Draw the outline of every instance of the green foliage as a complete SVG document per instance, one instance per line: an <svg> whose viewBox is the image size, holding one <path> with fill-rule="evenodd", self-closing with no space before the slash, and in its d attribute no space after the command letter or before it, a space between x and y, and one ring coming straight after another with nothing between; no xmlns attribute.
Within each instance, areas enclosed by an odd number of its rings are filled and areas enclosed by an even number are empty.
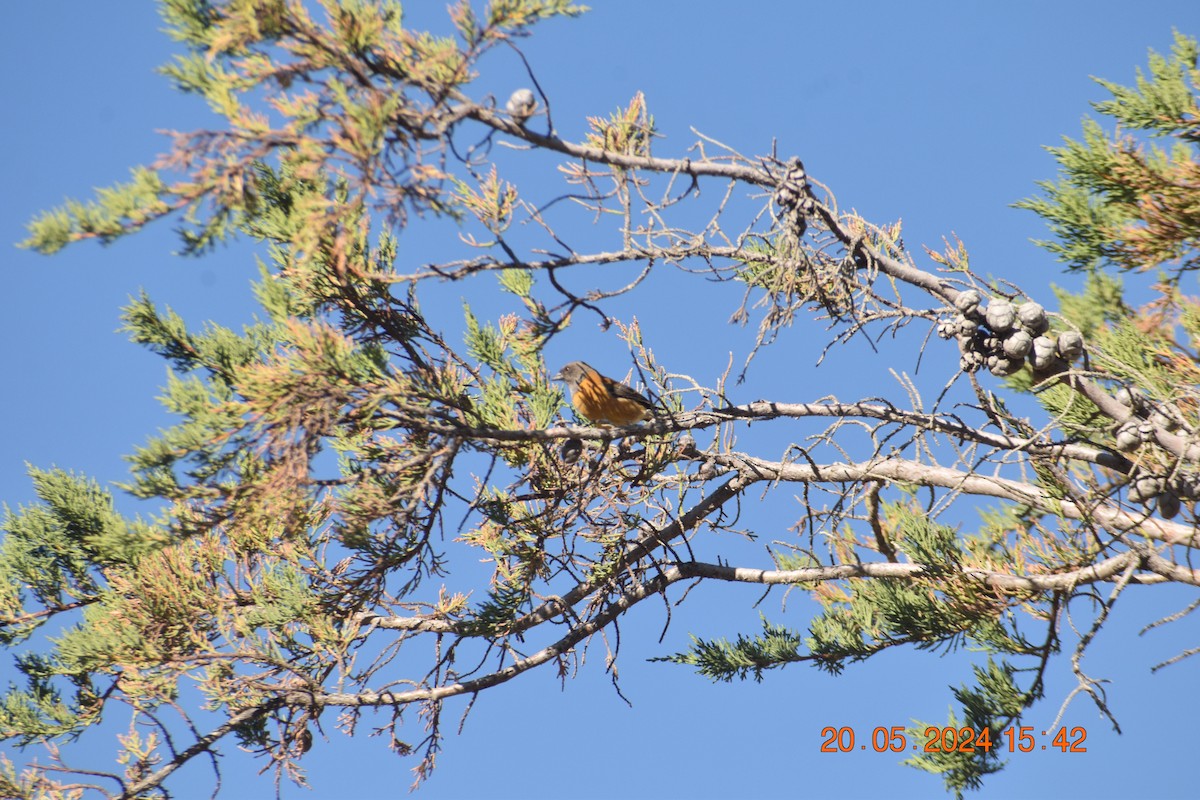
<svg viewBox="0 0 1200 800"><path fill-rule="evenodd" d="M989 591L961 575L963 560L990 557L1013 558L996 550L1002 539L985 532L962 540L953 529L935 524L903 504L887 504L884 513L897 533L898 545L915 562L930 565L928 576L917 580L846 582L839 593L824 585L815 586L813 594L827 609L810 623L810 636L806 638L763 619L763 633L752 637L741 635L732 643L725 639L707 640L694 636L689 651L658 660L695 666L700 675L724 681L752 676L760 682L765 670L803 661L836 674L849 662L864 660L885 647L911 643L918 649L935 649L967 644L989 653L986 663L973 665L975 684L954 689L954 695L962 707L962 717L952 713L942 726L918 721L908 731L913 741L925 741L927 727L988 730L994 748L918 754L904 763L943 777L946 788L960 798L965 790L981 788L984 777L1003 769L999 746L1002 730L1020 719L1022 712L1042 696L1040 676L1029 690L1016 685L1014 666L991 658L995 652L1038 657L1043 651L1020 635L1011 616ZM816 565L810 555L776 554L781 569L801 569ZM1011 508L993 514L994 518L984 529L1008 530L1012 525ZM1032 598L1013 598L1009 601L1027 602Z"/></svg>
<svg viewBox="0 0 1200 800"><path fill-rule="evenodd" d="M1194 90L1198 85L1195 72L1200 55L1200 48L1196 40L1175 31L1170 57L1166 58L1151 50L1149 57L1149 78L1138 68L1135 87L1126 87L1112 81L1097 79L1098 83L1113 94L1113 99L1096 104L1096 111L1119 120L1127 127L1145 130L1156 136L1187 134L1195 138L1195 120L1196 99Z"/></svg>
<svg viewBox="0 0 1200 800"><path fill-rule="evenodd" d="M588 117L590 129L586 142L597 148L627 155L649 155L651 142L655 135L653 116L649 114L644 95L638 91L627 107L618 109L606 119L599 117Z"/></svg>
<svg viewBox="0 0 1200 800"><path fill-rule="evenodd" d="M1155 399L1164 399L1172 397L1177 389L1178 375L1168 364L1155 357L1156 335L1145 332L1133 321L1127 318L1096 333L1097 348L1105 355L1104 369L1115 378L1139 387Z"/></svg>
<svg viewBox="0 0 1200 800"><path fill-rule="evenodd" d="M715 681L730 682L736 678L743 679L752 675L756 683L763 680L765 671L806 659L799 652L804 643L801 635L782 626L772 624L763 616L761 633L754 636L739 635L733 643L724 638L708 640L692 635L692 648L687 652L649 660L683 664L696 667L698 673Z"/></svg>
<svg viewBox="0 0 1200 800"><path fill-rule="evenodd" d="M513 584L501 584L490 591L486 599L479 604L464 621L463 626L464 633L471 635L492 637L502 635L511 629L512 624L529 605L530 597L527 587Z"/></svg>
<svg viewBox="0 0 1200 800"><path fill-rule="evenodd" d="M461 206L468 211L493 235L499 237L508 230L513 220L513 214L518 201L517 188L510 183L500 180L494 164L491 173L479 182L478 189L459 179L454 180L456 199Z"/></svg>
<svg viewBox="0 0 1200 800"><path fill-rule="evenodd" d="M40 504L14 512L6 506L2 528L5 535L0 547L0 641L10 644L22 640L50 616L21 613L24 606L32 599L34 605L49 609L64 609L93 603L100 594L97 566L134 563L139 556L160 547L165 540L160 530L143 522L127 520L113 510L113 497L94 482L57 469L44 470L28 468Z"/></svg>
<svg viewBox="0 0 1200 800"><path fill-rule="evenodd" d="M10 684L0 703L0 738L16 741L19 745L26 745L46 738L75 735L97 720L92 703L79 701L94 701L95 695L88 689L77 692L75 702L65 700L51 680L59 673L48 660L34 654L16 656L16 669L26 680L28 688L22 689Z"/></svg>
<svg viewBox="0 0 1200 800"><path fill-rule="evenodd" d="M195 52L184 55L176 55L174 63L162 66L159 71L170 79L175 88L183 92L193 92L205 97L213 111L218 114L230 116L240 111L237 99L237 88L244 83L233 74L224 69L222 64L205 57L202 52Z"/></svg>
<svg viewBox="0 0 1200 800"><path fill-rule="evenodd" d="M1104 325L1112 324L1128 317L1132 310L1125 304L1122 281L1097 270L1087 273L1082 293L1074 294L1060 287L1051 286L1059 303L1059 314L1081 333L1088 340Z"/></svg>
<svg viewBox="0 0 1200 800"><path fill-rule="evenodd" d="M106 243L173 212L187 210L179 230L185 253L198 253L245 228L263 208L287 210L287 204L265 202L275 180L259 154L263 140L292 137L293 145L277 153L286 192L295 181L318 180L339 170L325 170L325 164L343 159L366 168L394 149L397 117L418 128L436 123L434 109L415 99L412 88L439 98L474 79L468 64L488 49L544 19L582 14L586 9L563 0L508 0L491 4L484 27L459 9L457 19L469 29L469 50L461 51L453 39L410 32L402 26L399 3L345 2L330 5L326 28L301 6L282 3L214 3L203 0L166 0L160 7L170 35L191 49L160 69L180 91L202 94L214 111L227 119L234 134L179 139L177 154L164 160L168 166L191 170L195 179L168 184L157 169L136 168L130 181L99 190L95 202L72 202L34 218L23 246L51 254L71 242L94 237ZM384 201L449 212L436 185L448 176L408 153L400 155L409 163L409 183ZM381 66L381 85L365 86L338 78L338 49ZM336 225L347 209L314 202L297 205L304 214L302 225L311 233L325 233L325 223ZM242 102L243 97L261 89L274 96L275 109L288 120L280 130ZM285 94L298 74L322 72L323 105L313 92ZM283 68L273 44L286 35L303 42L291 51L292 63ZM326 147L303 137L321 126L337 130ZM303 247L304 260L315 252Z"/></svg>
<svg viewBox="0 0 1200 800"><path fill-rule="evenodd" d="M283 340L284 334L280 328L261 325L249 326L240 334L219 325L207 322L203 333L192 333L184 320L169 307L160 313L149 296L143 292L123 309L123 331L128 333L133 341L146 347L169 361L175 369L186 372L202 370L214 378L218 389L225 390L238 370L256 362Z"/></svg>
<svg viewBox="0 0 1200 800"><path fill-rule="evenodd" d="M987 731L988 746L975 746L969 751L956 748L934 748L932 752L922 752L903 762L934 775L941 775L946 789L961 799L965 790L979 790L984 778L1001 770L1005 765L1000 756L1005 730L1019 720L1023 711L1042 696L1039 683L1032 692L1021 691L1015 681L1016 670L1009 663L989 658L986 665L973 665L975 685L970 687L963 685L953 691L962 708L962 718L951 711L946 722L940 725L915 720L908 733L916 740L925 741L928 737L924 734L929 728L962 730L966 728L976 733Z"/></svg>
<svg viewBox="0 0 1200 800"><path fill-rule="evenodd" d="M905 504L886 504L886 514L897 533L897 545L913 562L926 565L925 573L915 580L846 581L839 592L822 583L813 589L813 596L827 609L810 623L810 636L801 642L808 652L802 655L795 652L802 640L764 622L772 635L753 638L740 637L736 642L695 640L691 649L668 660L697 666L702 674L728 681L751 663L759 678L763 669L801 661L811 661L816 667L837 674L849 663L861 661L888 647L909 643L919 649L950 649L968 643L992 652L1029 654L1035 650L1017 631L1007 606L1020 598L1002 602L986 587L963 575L961 568L974 537L963 542L954 529L934 523ZM798 569L813 565L808 555L782 559L781 568Z"/></svg>
<svg viewBox="0 0 1200 800"><path fill-rule="evenodd" d="M567 0L493 0L488 7L489 24L507 29L520 30L526 28L539 21L559 16L575 17L589 10L587 6L576 4Z"/></svg>
<svg viewBox="0 0 1200 800"><path fill-rule="evenodd" d="M159 12L166 24L165 31L172 39L189 44L198 49L206 49L212 42L211 33L217 18L217 9L207 0L161 0L158 5Z"/></svg>
<svg viewBox="0 0 1200 800"><path fill-rule="evenodd" d="M478 394L473 397L472 407L481 424L489 427L512 428L519 418L529 417L534 427L546 427L563 406L562 392L545 380L545 366L541 353L542 329L537 320L546 318L544 307L531 297L532 279L526 271L513 269L499 272L499 283L504 290L517 296L533 314L533 321L522 321L516 314L505 314L497 325L481 324L468 305L463 304L466 329L464 338L468 353L483 366L494 372L495 376L481 380Z"/></svg>
<svg viewBox="0 0 1200 800"><path fill-rule="evenodd" d="M1093 105L1098 113L1113 119L1122 128L1146 131L1150 137L1176 136L1178 143L1169 152L1154 144L1140 145L1129 135L1106 135L1098 121L1084 119L1082 140L1066 139L1064 146L1048 148L1059 164L1059 180L1038 183L1045 196L1023 200L1015 205L1034 212L1046 220L1055 238L1038 242L1074 270L1093 270L1107 266L1123 271L1149 269L1176 259L1185 270L1197 267L1198 261L1187 253L1194 248L1199 221L1187 185L1195 174L1196 145L1200 143L1195 121L1200 117L1200 73L1197 69L1198 42L1177 32L1169 59L1151 51L1149 77L1139 71L1134 88L1098 79L1114 98Z"/></svg>
<svg viewBox="0 0 1200 800"><path fill-rule="evenodd" d="M84 203L72 201L60 208L37 215L29 224L29 237L19 245L51 255L73 241L95 237L103 243L108 243L155 217L165 213L169 207L159 198L166 190L158 173L145 167L131 170L132 177L130 181L97 191L97 200Z"/></svg>
<svg viewBox="0 0 1200 800"><path fill-rule="evenodd" d="M1047 220L1054 239L1036 241L1075 270L1094 269L1112 261L1115 255L1111 244L1122 226L1129 218L1123 206L1130 201L1123 185L1110 183L1113 165L1112 144L1095 121L1085 119L1083 142L1066 139L1067 144L1060 148L1048 148L1059 163L1062 176L1059 181L1039 181L1037 185L1045 193L1045 197L1027 199L1016 203L1016 207L1032 211Z"/></svg>

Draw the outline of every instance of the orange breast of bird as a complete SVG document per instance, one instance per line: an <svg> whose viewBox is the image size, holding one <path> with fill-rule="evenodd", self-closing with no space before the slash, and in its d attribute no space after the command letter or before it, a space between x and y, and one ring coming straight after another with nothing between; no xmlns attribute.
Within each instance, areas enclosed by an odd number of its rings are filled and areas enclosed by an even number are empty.
<svg viewBox="0 0 1200 800"><path fill-rule="evenodd" d="M629 395L637 395L634 391L614 382L606 382L604 378L593 371L586 372L573 393L573 400L578 410L590 420L618 425L626 425L643 420L650 414L646 401L638 395L636 399L621 396L623 388Z"/></svg>

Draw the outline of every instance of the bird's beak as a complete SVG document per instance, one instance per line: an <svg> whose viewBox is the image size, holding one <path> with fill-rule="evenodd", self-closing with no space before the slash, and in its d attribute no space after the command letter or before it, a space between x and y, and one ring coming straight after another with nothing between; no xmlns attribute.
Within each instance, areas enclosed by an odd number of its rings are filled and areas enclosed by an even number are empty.
<svg viewBox="0 0 1200 800"><path fill-rule="evenodd" d="M565 380L562 370L558 371L552 378L553 381L561 381Z"/></svg>

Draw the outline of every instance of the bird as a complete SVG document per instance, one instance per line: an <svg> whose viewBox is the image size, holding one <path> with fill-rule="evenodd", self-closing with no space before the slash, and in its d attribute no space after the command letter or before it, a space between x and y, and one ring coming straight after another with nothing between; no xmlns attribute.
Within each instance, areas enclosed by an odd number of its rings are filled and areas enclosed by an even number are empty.
<svg viewBox="0 0 1200 800"><path fill-rule="evenodd" d="M592 422L620 426L631 424L652 418L653 404L645 396L628 386L603 375L583 361L576 361L565 365L552 379L564 382L571 388L573 405L578 412Z"/></svg>
<svg viewBox="0 0 1200 800"><path fill-rule="evenodd" d="M524 127L529 118L533 115L537 108L537 101L532 91L527 88L521 88L513 92L506 104L506 109L518 126Z"/></svg>

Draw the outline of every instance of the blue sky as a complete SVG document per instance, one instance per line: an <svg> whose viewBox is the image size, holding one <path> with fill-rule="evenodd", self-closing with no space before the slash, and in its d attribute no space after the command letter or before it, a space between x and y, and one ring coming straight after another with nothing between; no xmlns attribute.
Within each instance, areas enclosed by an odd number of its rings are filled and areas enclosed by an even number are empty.
<svg viewBox="0 0 1200 800"><path fill-rule="evenodd" d="M1104 96L1089 74L1129 83L1149 48L1168 50L1172 27L1200 36L1200 10L1194 2L1118 3L737 3L601 2L581 20L548 24L522 46L554 104L556 127L568 139L581 136L584 115L608 114L641 89L666 138L656 144L657 155L679 155L694 139L689 126L746 153L797 154L842 203L878 223L903 218L910 250L956 233L968 245L976 270L1009 278L1050 304L1049 284L1074 284L1029 238L1046 235L1035 216L1008 207L1054 173L1044 146L1076 134L1089 102ZM202 101L177 95L153 70L174 52L150 3L45 0L6 7L0 27L0 107L4 108L0 216L4 289L0 303L0 500L14 506L34 499L23 464L71 468L109 484L127 476L122 456L170 421L156 401L166 365L118 335L118 310L140 287L189 318L240 326L254 311L247 291L255 251L245 242L222 248L203 260L180 259L168 224L107 248L80 244L50 259L14 248L32 214L118 180L166 148L159 131L214 125ZM599 648L563 688L550 672L532 672L479 698L460 736L452 735L420 797L662 797L937 796L941 783L880 753L821 754L821 728L851 726L858 731L944 718L971 654L887 653L835 679L802 667L771 673L762 684L713 685L680 667L644 662L687 646L687 632L730 637L757 628L759 591L752 587L705 586L678 609L662 643L663 610L645 607L622 625L621 688L632 709L614 693ZM1151 675L1149 667L1194 644L1200 629L1192 620L1137 636L1140 627L1189 603L1185 591L1142 588L1126 594L1084 663L1102 678L1125 735L1117 737L1089 703L1077 698L1063 722L1088 729L1087 754L1019 753L977 796L1185 797L1196 786L1186 764L1167 757L1190 744L1200 662L1189 661ZM812 367L823 341L819 329L797 327L763 357L743 396L805 402L832 393L844 399L895 390L886 367L913 370L892 350L875 358L867 351ZM392 797L407 790L412 763L391 755L379 739L344 737L329 724L330 741L318 743L305 763L315 793L284 787L285 797ZM675 370L714 379L747 333L722 327L730 309L705 327L720 343L700 347L685 322L711 301L702 286L695 295L673 296L674 316L630 300L659 359ZM629 360L615 334L585 322L551 345L550 365L571 360L582 349L605 371L623 373ZM271 782L231 746L222 762L229 797L267 796ZM1048 725L1073 685L1066 654L1051 668L1046 698L1025 724ZM510 58L482 78L480 88L505 97L519 74ZM174 789L180 798L208 797L212 773L196 765ZM797 594L782 613L777 593L760 610L802 628L809 609ZM443 3L414 3L413 25L440 17ZM957 355L944 354L924 384L940 387ZM765 539L784 538L794 511L771 521ZM464 707L450 705L443 724L453 730ZM442 299L456 311L459 289L450 286Z"/></svg>

